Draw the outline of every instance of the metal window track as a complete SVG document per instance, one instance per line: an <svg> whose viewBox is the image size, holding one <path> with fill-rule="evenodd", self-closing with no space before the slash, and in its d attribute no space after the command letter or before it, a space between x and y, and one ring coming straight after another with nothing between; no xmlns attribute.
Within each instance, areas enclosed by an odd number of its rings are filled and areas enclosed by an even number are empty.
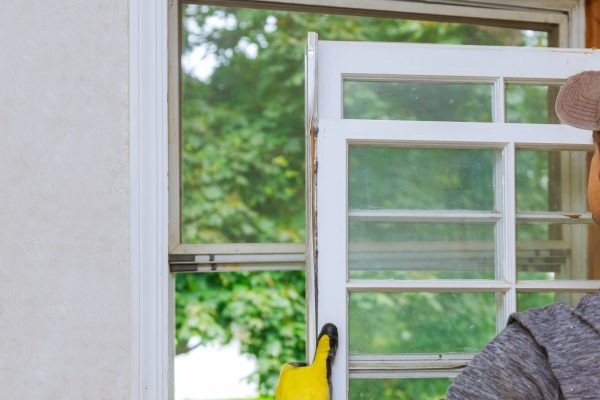
<svg viewBox="0 0 600 400"><path fill-rule="evenodd" d="M349 367L350 378L361 379L430 378L446 377L451 378L457 376L472 359L475 354L432 353L434 354L389 354L371 355L349 354Z"/></svg>
<svg viewBox="0 0 600 400"><path fill-rule="evenodd" d="M193 272L229 272L252 271L271 271L276 270L297 271L304 270L305 266L305 255L297 253L290 253L286 254L200 254L196 255L190 254L171 254L169 257L170 270L172 273Z"/></svg>

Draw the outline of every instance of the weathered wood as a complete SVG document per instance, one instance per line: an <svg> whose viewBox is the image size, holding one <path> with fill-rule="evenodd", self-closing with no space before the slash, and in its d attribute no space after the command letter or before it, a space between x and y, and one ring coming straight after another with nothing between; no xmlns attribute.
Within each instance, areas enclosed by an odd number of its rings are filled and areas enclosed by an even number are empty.
<svg viewBox="0 0 600 400"><path fill-rule="evenodd" d="M586 47L591 48L600 48L600 0L586 0ZM588 229L588 270L590 279L600 279L600 227L592 224ZM588 172L591 165L591 157L588 157ZM588 190L592 189L588 186Z"/></svg>
<svg viewBox="0 0 600 400"><path fill-rule="evenodd" d="M600 48L600 0L586 0L586 47L591 48Z"/></svg>

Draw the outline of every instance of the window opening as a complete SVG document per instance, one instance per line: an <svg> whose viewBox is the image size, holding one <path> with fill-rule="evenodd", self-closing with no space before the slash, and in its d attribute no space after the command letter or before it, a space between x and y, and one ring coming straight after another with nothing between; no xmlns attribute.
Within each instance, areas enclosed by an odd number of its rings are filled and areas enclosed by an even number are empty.
<svg viewBox="0 0 600 400"><path fill-rule="evenodd" d="M448 22L435 22L289 11L180 3L181 51L181 123L180 206L176 214L181 214L172 233L171 269L176 275L176 311L177 351L181 354L212 339L226 343L237 335L247 341L250 332L262 332L250 342L242 345L242 351L255 354L258 364L254 377L259 377L257 393L271 393L281 363L299 358L304 346L305 331L298 327L305 322L304 283L304 266L304 128L302 118L304 103L304 38L307 31L318 30L325 37L338 40L364 40L532 46L547 46L555 37L547 32ZM271 301L290 304L294 315L293 322L288 314L261 314L252 307ZM416 379L402 382L390 381L391 386L411 391L420 390L431 380ZM274 324L277 320L285 333L261 330L256 326L265 324L264 317ZM357 101L364 101L364 87L371 83L356 79ZM469 88L489 93L489 84L467 84ZM382 382L356 379L355 385L377 386ZM233 320L235 306L245 317ZM437 88L424 86L418 90L432 91ZM189 274L184 271L210 272L206 274ZM349 104L349 111L358 109L356 105ZM466 233L465 243L473 234ZM236 297L237 292L250 298ZM241 270L254 272L227 272Z"/></svg>

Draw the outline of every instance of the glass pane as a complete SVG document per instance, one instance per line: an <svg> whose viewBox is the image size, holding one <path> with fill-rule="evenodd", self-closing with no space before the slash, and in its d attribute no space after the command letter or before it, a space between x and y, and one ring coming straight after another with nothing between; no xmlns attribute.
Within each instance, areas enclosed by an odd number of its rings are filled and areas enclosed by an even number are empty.
<svg viewBox="0 0 600 400"><path fill-rule="evenodd" d="M186 243L304 242L304 52L306 32L315 31L325 40L350 40L524 46L548 46L548 34L544 32L456 23L423 21L290 11L182 4L181 96L182 210L182 239Z"/></svg>
<svg viewBox="0 0 600 400"><path fill-rule="evenodd" d="M353 119L413 120L428 121L449 121L492 122L492 85L476 83L415 82L379 81L348 81L344 82L344 118Z"/></svg>
<svg viewBox="0 0 600 400"><path fill-rule="evenodd" d="M517 224L517 280L556 280L587 279L591 271L592 265L588 263L588 254L587 245L588 229L593 225L589 224Z"/></svg>
<svg viewBox="0 0 600 400"><path fill-rule="evenodd" d="M555 112L555 100L561 85L541 85L519 84L507 84L505 89L506 109L506 121L513 123L528 123L555 124L560 123Z"/></svg>
<svg viewBox="0 0 600 400"><path fill-rule="evenodd" d="M349 205L351 209L430 209L447 210L451 209L494 210L494 191L493 184L495 151L486 149L414 148L392 147L352 146L349 150Z"/></svg>
<svg viewBox="0 0 600 400"><path fill-rule="evenodd" d="M493 279L495 270L494 251L494 223L476 224L454 223L390 223L350 222L349 227L349 239L348 254L349 275L351 279Z"/></svg>
<svg viewBox="0 0 600 400"><path fill-rule="evenodd" d="M531 308L537 308L560 302L571 305L571 306L575 307L586 293L578 292L524 292L520 293L517 293L517 311L521 312Z"/></svg>
<svg viewBox="0 0 600 400"><path fill-rule="evenodd" d="M516 149L516 183L517 211L521 212L530 211L555 211L582 212L586 211L586 185L587 179L586 156L591 153L584 151L556 150L540 150Z"/></svg>
<svg viewBox="0 0 600 400"><path fill-rule="evenodd" d="M395 293L352 292L349 296L349 351L356 353L428 353L463 352L470 353L477 352L495 335L496 295L492 293Z"/></svg>
<svg viewBox="0 0 600 400"><path fill-rule="evenodd" d="M222 399L255 398L272 395L282 365L289 361L305 361L306 314L305 293L305 276L303 271L266 271L257 272L183 273L175 275L175 328L176 350L174 379L176 399Z"/></svg>
<svg viewBox="0 0 600 400"><path fill-rule="evenodd" d="M444 398L446 390L453 381L448 378L432 378L428 379L350 379L349 396L349 400L438 400Z"/></svg>

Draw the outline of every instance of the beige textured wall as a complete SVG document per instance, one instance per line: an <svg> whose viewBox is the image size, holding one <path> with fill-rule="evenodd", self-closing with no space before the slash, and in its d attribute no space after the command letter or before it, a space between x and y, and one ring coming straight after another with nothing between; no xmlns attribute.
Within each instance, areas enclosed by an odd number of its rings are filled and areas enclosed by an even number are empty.
<svg viewBox="0 0 600 400"><path fill-rule="evenodd" d="M0 399L124 399L129 397L130 371L130 306L128 119L128 28L126 0L66 0L60 1L0 0Z"/></svg>

